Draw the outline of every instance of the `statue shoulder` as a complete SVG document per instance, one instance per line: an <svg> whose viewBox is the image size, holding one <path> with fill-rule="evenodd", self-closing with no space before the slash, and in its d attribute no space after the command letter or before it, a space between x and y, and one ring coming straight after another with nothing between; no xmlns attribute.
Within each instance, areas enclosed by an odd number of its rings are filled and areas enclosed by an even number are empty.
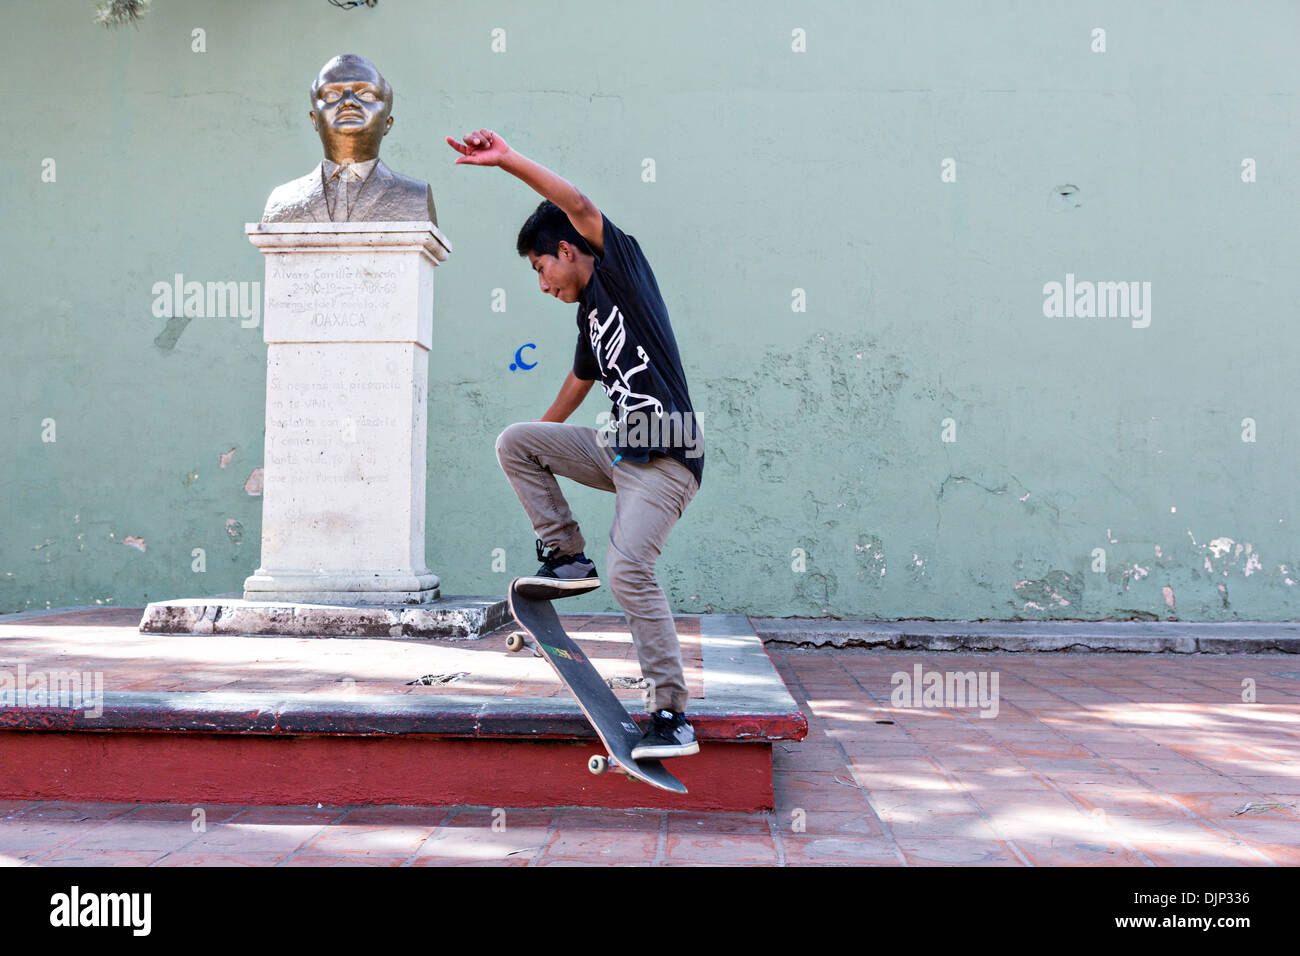
<svg viewBox="0 0 1300 956"><path fill-rule="evenodd" d="M395 188L415 202L424 204L428 212L428 218L436 224L437 220L432 191L430 184L422 180L406 176L393 170L379 161L384 171L391 180L390 188Z"/></svg>
<svg viewBox="0 0 1300 956"><path fill-rule="evenodd" d="M383 171L392 181L392 185L405 190L422 192L428 187L427 183L421 180L406 176L391 169L380 160L380 165Z"/></svg>
<svg viewBox="0 0 1300 956"><path fill-rule="evenodd" d="M314 194L320 193L320 167L318 166L303 176L275 187L267 199L262 222L290 221L308 214Z"/></svg>

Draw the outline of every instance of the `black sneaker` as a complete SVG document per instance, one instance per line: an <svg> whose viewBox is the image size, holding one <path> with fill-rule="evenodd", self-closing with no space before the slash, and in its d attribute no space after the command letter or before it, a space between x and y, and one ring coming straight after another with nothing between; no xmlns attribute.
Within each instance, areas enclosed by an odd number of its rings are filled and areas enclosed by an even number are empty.
<svg viewBox="0 0 1300 956"><path fill-rule="evenodd" d="M552 548L547 551L539 538L536 543L536 554L542 564L535 575L518 578L515 583L520 592L528 597L548 599L576 595L598 588L601 584L595 565L581 552L575 555L560 555Z"/></svg>
<svg viewBox="0 0 1300 956"><path fill-rule="evenodd" d="M684 714L661 709L652 715L652 724L631 752L632 759L661 759L695 754L700 750L692 726L688 723Z"/></svg>

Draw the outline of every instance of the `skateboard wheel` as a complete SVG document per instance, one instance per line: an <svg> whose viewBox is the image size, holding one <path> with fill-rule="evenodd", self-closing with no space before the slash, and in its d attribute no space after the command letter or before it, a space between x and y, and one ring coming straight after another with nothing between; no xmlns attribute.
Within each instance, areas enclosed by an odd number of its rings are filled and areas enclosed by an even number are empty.
<svg viewBox="0 0 1300 956"><path fill-rule="evenodd" d="M514 632L507 638L506 645L508 650L512 652L517 652L523 649L526 645L525 635L521 632Z"/></svg>
<svg viewBox="0 0 1300 956"><path fill-rule="evenodd" d="M593 755L588 762L588 768L591 773L595 775L600 775L605 773L608 768L608 761L606 757L598 755Z"/></svg>

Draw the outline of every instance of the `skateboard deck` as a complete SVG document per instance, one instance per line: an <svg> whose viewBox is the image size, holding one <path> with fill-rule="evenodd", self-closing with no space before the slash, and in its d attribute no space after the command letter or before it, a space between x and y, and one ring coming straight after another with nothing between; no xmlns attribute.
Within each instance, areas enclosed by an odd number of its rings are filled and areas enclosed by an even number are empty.
<svg viewBox="0 0 1300 956"><path fill-rule="evenodd" d="M527 596L519 591L512 580L508 596L511 611L519 625L533 638L537 649L576 698L582 711L594 728L611 759L595 757L587 764L593 773L603 773L607 765L652 785L671 792L686 793L686 787L664 768L660 760L632 760L631 750L640 741L641 733L632 717L576 643L567 635L550 601ZM523 649L512 640L511 650Z"/></svg>

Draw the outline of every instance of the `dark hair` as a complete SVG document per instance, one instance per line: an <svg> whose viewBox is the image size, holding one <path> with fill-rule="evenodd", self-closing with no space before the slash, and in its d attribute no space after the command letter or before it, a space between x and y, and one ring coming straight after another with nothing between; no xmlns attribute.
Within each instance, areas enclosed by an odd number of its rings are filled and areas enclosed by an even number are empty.
<svg viewBox="0 0 1300 956"><path fill-rule="evenodd" d="M545 200L540 203L521 228L517 241L517 251L520 256L526 256L531 252L541 255L558 255L558 245L560 241L566 241L586 254L594 255L589 245L573 226L567 215L551 201Z"/></svg>

